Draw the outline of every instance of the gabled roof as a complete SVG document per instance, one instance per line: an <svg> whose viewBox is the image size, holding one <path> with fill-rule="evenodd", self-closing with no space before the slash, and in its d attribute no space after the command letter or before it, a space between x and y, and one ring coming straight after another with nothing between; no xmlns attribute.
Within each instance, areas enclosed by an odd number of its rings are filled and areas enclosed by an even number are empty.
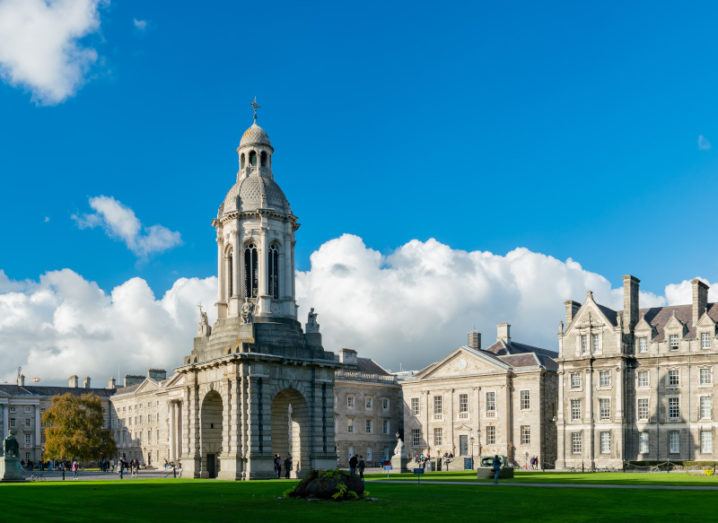
<svg viewBox="0 0 718 523"><path fill-rule="evenodd" d="M47 397L69 393L79 395L91 393L101 397L109 397L115 393L115 389L97 388L71 387L53 386L43 386L31 385L21 386L9 384L0 384L0 391L11 396L40 396Z"/></svg>
<svg viewBox="0 0 718 523"><path fill-rule="evenodd" d="M657 330L657 334L654 341L663 341L665 338L665 327L674 315L681 322L686 325L687 329L686 337L695 339L696 331L692 324L692 304L686 305L678 305L640 309L639 316L643 316L648 323ZM709 303L705 314L715 322L718 321L718 303Z"/></svg>

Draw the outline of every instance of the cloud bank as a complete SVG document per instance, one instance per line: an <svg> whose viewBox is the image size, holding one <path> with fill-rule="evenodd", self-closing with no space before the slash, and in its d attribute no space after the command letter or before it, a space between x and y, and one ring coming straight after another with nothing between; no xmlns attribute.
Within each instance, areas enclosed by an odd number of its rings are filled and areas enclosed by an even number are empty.
<svg viewBox="0 0 718 523"><path fill-rule="evenodd" d="M72 218L81 229L102 227L110 237L121 240L137 256L144 257L166 250L181 244L181 234L160 225L155 225L144 227L136 216L133 210L112 197L106 196L97 196L89 199L89 205L95 212L81 215L73 214Z"/></svg>
<svg viewBox="0 0 718 523"><path fill-rule="evenodd" d="M97 59L97 53L94 49L81 46L80 39L99 30L100 22L98 7L102 0L1 0L0 5L0 75L12 85L21 85L30 89L35 100L43 104L58 104L73 95L82 83L87 70Z"/></svg>
<svg viewBox="0 0 718 523"><path fill-rule="evenodd" d="M470 252L454 249L433 239L425 241L414 240L385 255L366 246L358 236L345 235L327 242L311 255L311 270L297 273L297 297L303 322L310 305L317 309L325 346L329 351L348 346L392 369L421 367L439 358L465 342L467 331L473 327L483 332L484 347L495 340L495 324L503 320L512 323L512 335L517 340L555 350L557 325L564 315L563 301L570 298L583 301L587 291L592 289L598 302L621 309L623 291L612 287L606 277L586 270L574 260L561 260L520 247L502 255L478 251ZM64 381L69 374L89 375L102 383L113 374L144 373L151 366L174 368L190 350L198 318L197 303L202 303L213 321L217 278L181 278L161 297L155 296L143 278L133 278L107 292L69 269L45 273L36 281L15 281L0 271L0 377L13 380L16 367L22 366L27 377L40 376L42 383ZM641 306L690 303L690 280L668 285L663 296L641 292ZM718 284L711 288L710 300L718 301Z"/></svg>

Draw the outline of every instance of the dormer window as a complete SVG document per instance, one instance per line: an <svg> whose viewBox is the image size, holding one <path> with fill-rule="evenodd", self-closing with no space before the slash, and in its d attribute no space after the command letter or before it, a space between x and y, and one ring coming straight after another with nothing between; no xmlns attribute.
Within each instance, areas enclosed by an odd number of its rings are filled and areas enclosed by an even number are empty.
<svg viewBox="0 0 718 523"><path fill-rule="evenodd" d="M679 349L679 338L678 334L670 334L669 337L669 350L674 351Z"/></svg>
<svg viewBox="0 0 718 523"><path fill-rule="evenodd" d="M701 349L710 349L712 344L710 333L706 332L704 332L700 334Z"/></svg>
<svg viewBox="0 0 718 523"><path fill-rule="evenodd" d="M641 353L647 353L648 351L647 337L639 337L637 341L638 348L638 352Z"/></svg>
<svg viewBox="0 0 718 523"><path fill-rule="evenodd" d="M596 334L592 334L591 336L592 342L592 349L594 353L598 353L601 352L601 340L600 335Z"/></svg>
<svg viewBox="0 0 718 523"><path fill-rule="evenodd" d="M588 335L582 334L584 335L580 335L580 353L585 355L588 351Z"/></svg>

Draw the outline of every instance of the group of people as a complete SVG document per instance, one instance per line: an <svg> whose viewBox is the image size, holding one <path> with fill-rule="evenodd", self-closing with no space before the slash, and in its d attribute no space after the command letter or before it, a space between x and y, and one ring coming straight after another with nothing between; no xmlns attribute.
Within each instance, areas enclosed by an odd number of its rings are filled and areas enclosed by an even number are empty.
<svg viewBox="0 0 718 523"><path fill-rule="evenodd" d="M350 475L356 475L358 470L360 478L364 478L364 472L366 465L364 458L360 455L353 455L349 460Z"/></svg>
<svg viewBox="0 0 718 523"><path fill-rule="evenodd" d="M538 456L535 456L531 457L529 465L531 470L538 470L539 466L539 460Z"/></svg>
<svg viewBox="0 0 718 523"><path fill-rule="evenodd" d="M289 479L292 468L292 459L291 455L287 455L287 456L283 461L279 454L275 454L274 459L274 469L277 479L280 479L282 476L282 467L284 470L285 478Z"/></svg>
<svg viewBox="0 0 718 523"><path fill-rule="evenodd" d="M125 470L129 469L131 477L135 477L138 475L140 467L140 462L136 459L131 459L129 462L127 462L124 455L118 461L116 465L119 469L118 471L120 479L124 479Z"/></svg>

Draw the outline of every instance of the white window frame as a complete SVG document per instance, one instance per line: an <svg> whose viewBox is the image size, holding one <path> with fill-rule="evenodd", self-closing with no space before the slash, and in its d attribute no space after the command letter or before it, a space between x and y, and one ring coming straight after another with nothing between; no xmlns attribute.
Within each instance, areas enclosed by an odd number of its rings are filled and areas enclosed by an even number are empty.
<svg viewBox="0 0 718 523"><path fill-rule="evenodd" d="M436 446L441 446L443 443L443 429L440 427L435 427L433 430L433 445Z"/></svg>
<svg viewBox="0 0 718 523"><path fill-rule="evenodd" d="M668 403L668 407L667 411L669 420L676 420L680 418L680 397L676 396L672 396L667 398Z"/></svg>
<svg viewBox="0 0 718 523"><path fill-rule="evenodd" d="M600 334L592 334L591 337L591 345L593 353L600 353L601 351L601 338Z"/></svg>
<svg viewBox="0 0 718 523"><path fill-rule="evenodd" d="M465 419L469 417L468 393L460 393L459 396L459 418Z"/></svg>
<svg viewBox="0 0 718 523"><path fill-rule="evenodd" d="M411 411L412 415L418 416L420 413L420 402L419 398L415 397L410 399L411 405Z"/></svg>
<svg viewBox="0 0 718 523"><path fill-rule="evenodd" d="M520 391L520 410L530 410L531 406L530 390L525 389Z"/></svg>
<svg viewBox="0 0 718 523"><path fill-rule="evenodd" d="M680 338L678 334L669 334L668 339L668 349L671 351L675 351L679 349L680 347Z"/></svg>
<svg viewBox="0 0 718 523"><path fill-rule="evenodd" d="M486 400L485 404L486 416L489 417L496 417L496 393L493 391L487 391L485 396Z"/></svg>
<svg viewBox="0 0 718 523"><path fill-rule="evenodd" d="M571 432L571 454L582 454L582 432L578 431L574 431L576 432Z"/></svg>
<svg viewBox="0 0 718 523"><path fill-rule="evenodd" d="M530 425L520 425L520 445L531 445L531 429Z"/></svg>
<svg viewBox="0 0 718 523"><path fill-rule="evenodd" d="M599 398L599 420L611 420L611 400L608 398Z"/></svg>
<svg viewBox="0 0 718 523"><path fill-rule="evenodd" d="M647 431L639 432L639 454L650 454L650 436Z"/></svg>
<svg viewBox="0 0 718 523"><path fill-rule="evenodd" d="M347 395L346 398L346 405L348 409L354 409L355 405L355 397L352 395Z"/></svg>
<svg viewBox="0 0 718 523"><path fill-rule="evenodd" d="M680 454L680 432L677 430L673 430L668 432L669 452L671 454Z"/></svg>
<svg viewBox="0 0 718 523"><path fill-rule="evenodd" d="M579 354L587 354L588 352L588 334L580 334L579 337Z"/></svg>
<svg viewBox="0 0 718 523"><path fill-rule="evenodd" d="M637 409L636 411L638 420L647 421L649 418L650 409L649 411L650 405L649 398L637 398Z"/></svg>
<svg viewBox="0 0 718 523"><path fill-rule="evenodd" d="M637 374L637 385L639 388L648 387L650 386L650 372L647 370L639 370ZM642 383L642 377L645 377L645 383Z"/></svg>
<svg viewBox="0 0 718 523"><path fill-rule="evenodd" d="M573 422L581 419L581 414L582 410L581 399L570 399L570 418Z"/></svg>
<svg viewBox="0 0 718 523"><path fill-rule="evenodd" d="M713 430L701 430L700 435L700 449L702 454L713 454Z"/></svg>
<svg viewBox="0 0 718 523"><path fill-rule="evenodd" d="M573 372L571 373L570 374L570 387L572 390L576 390L581 388L582 383L581 374L580 372Z"/></svg>
<svg viewBox="0 0 718 523"><path fill-rule="evenodd" d="M373 432L373 419L366 419L365 422L365 433L370 434L374 433Z"/></svg>
<svg viewBox="0 0 718 523"><path fill-rule="evenodd" d="M702 350L708 350L712 348L712 341L711 336L709 332L702 332L700 335L700 345Z"/></svg>
<svg viewBox="0 0 718 523"><path fill-rule="evenodd" d="M699 367L699 385L712 385L712 367Z"/></svg>
<svg viewBox="0 0 718 523"><path fill-rule="evenodd" d="M372 410L373 408L373 397L371 396L366 396L364 401L365 405L365 410Z"/></svg>
<svg viewBox="0 0 718 523"><path fill-rule="evenodd" d="M486 435L485 433L486 439L485 445L494 445L496 442L496 427L492 425L489 425L485 427Z"/></svg>
<svg viewBox="0 0 718 523"><path fill-rule="evenodd" d="M607 388L611 386L611 371L609 370L600 370L599 373L599 387L602 387Z"/></svg>
<svg viewBox="0 0 718 523"><path fill-rule="evenodd" d="M347 433L354 433L354 420L350 418L348 419L347 420Z"/></svg>
<svg viewBox="0 0 718 523"><path fill-rule="evenodd" d="M390 408L390 402L389 398L382 398L382 408L384 411L388 411Z"/></svg>
<svg viewBox="0 0 718 523"><path fill-rule="evenodd" d="M638 348L638 353L647 353L648 351L648 341L646 336L643 336L638 338L637 342Z"/></svg>
<svg viewBox="0 0 718 523"><path fill-rule="evenodd" d="M706 420L712 419L712 396L703 395L699 397L699 419Z"/></svg>
<svg viewBox="0 0 718 523"><path fill-rule="evenodd" d="M412 429L411 433L412 435L412 445L415 447L420 445L421 443L421 429L415 428L417 429Z"/></svg>
<svg viewBox="0 0 718 523"><path fill-rule="evenodd" d="M668 386L672 387L676 387L680 386L680 372L678 368L668 369L667 382Z"/></svg>
<svg viewBox="0 0 718 523"><path fill-rule="evenodd" d="M441 420L443 417L443 395L433 395L433 419L437 420Z"/></svg>
<svg viewBox="0 0 718 523"><path fill-rule="evenodd" d="M602 431L599 433L600 453L603 454L610 454L612 445L612 433L609 431Z"/></svg>

